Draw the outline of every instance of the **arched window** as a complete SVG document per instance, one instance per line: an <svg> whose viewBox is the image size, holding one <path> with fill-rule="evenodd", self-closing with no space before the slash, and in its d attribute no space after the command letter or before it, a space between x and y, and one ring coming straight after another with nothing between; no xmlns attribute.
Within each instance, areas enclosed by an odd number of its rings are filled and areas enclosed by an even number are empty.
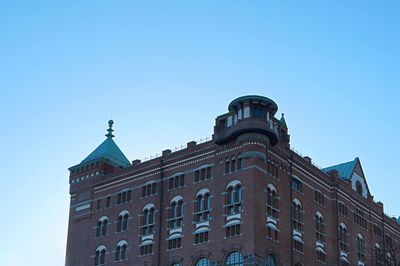
<svg viewBox="0 0 400 266"><path fill-rule="evenodd" d="M315 216L316 235L316 240L322 243L326 242L325 241L325 226L324 219L321 213L317 212Z"/></svg>
<svg viewBox="0 0 400 266"><path fill-rule="evenodd" d="M128 227L128 225L129 213L127 211L123 211L119 214L118 219L117 228L117 232L120 232L127 231Z"/></svg>
<svg viewBox="0 0 400 266"><path fill-rule="evenodd" d="M240 182L235 180L236 181L231 181L227 187L226 196L226 213L229 214L233 214L240 213L242 208L242 187Z"/></svg>
<svg viewBox="0 0 400 266"><path fill-rule="evenodd" d="M196 263L196 266L211 266L211 261L209 259L205 258L203 258L199 259Z"/></svg>
<svg viewBox="0 0 400 266"><path fill-rule="evenodd" d="M181 264L177 263L172 263L174 264L170 264L170 266L181 266Z"/></svg>
<svg viewBox="0 0 400 266"><path fill-rule="evenodd" d="M348 233L346 225L343 223L342 222L339 226L339 242L340 250L347 253L349 252L348 239Z"/></svg>
<svg viewBox="0 0 400 266"><path fill-rule="evenodd" d="M299 200L295 199L292 203L292 213L293 221L292 219L293 228L298 231L301 232L303 231L303 211L302 206Z"/></svg>
<svg viewBox="0 0 400 266"><path fill-rule="evenodd" d="M95 258L95 260L94 265L97 266L104 265L105 263L106 248L103 246L101 246L96 249Z"/></svg>
<svg viewBox="0 0 400 266"><path fill-rule="evenodd" d="M183 216L183 201L182 197L178 196L177 196L173 198L170 203L169 218L169 229L178 228L182 226Z"/></svg>
<svg viewBox="0 0 400 266"><path fill-rule="evenodd" d="M357 239L357 248L358 260L362 262L366 261L365 260L365 242L363 236L360 234L358 234Z"/></svg>
<svg viewBox="0 0 400 266"><path fill-rule="evenodd" d="M395 265L395 261L392 257L391 253L389 252L386 253L386 257L387 265L389 266L393 266Z"/></svg>
<svg viewBox="0 0 400 266"><path fill-rule="evenodd" d="M126 241L122 240L117 245L115 252L115 261L119 261L126 260L127 258L127 247L128 245Z"/></svg>
<svg viewBox="0 0 400 266"><path fill-rule="evenodd" d="M360 181L357 180L355 184L356 192L360 195L364 194L363 193L363 189Z"/></svg>
<svg viewBox="0 0 400 266"><path fill-rule="evenodd" d="M279 198L278 197L277 192L275 188L271 183L267 188L267 215L275 219L279 218L278 217L279 210L278 205Z"/></svg>
<svg viewBox="0 0 400 266"><path fill-rule="evenodd" d="M198 222L208 221L210 218L210 208L211 204L210 199L210 193L208 189L203 189L198 192L196 196L195 207L195 221Z"/></svg>
<svg viewBox="0 0 400 266"><path fill-rule="evenodd" d="M374 253L376 264L378 266L383 266L383 258L382 254L381 249L378 243L376 243L374 249Z"/></svg>
<svg viewBox="0 0 400 266"><path fill-rule="evenodd" d="M226 260L226 266L243 266L243 258L240 252L235 251L230 253Z"/></svg>
<svg viewBox="0 0 400 266"><path fill-rule="evenodd" d="M266 259L266 263L265 266L275 266L277 265L276 260L274 256L275 255L269 254L271 255L268 255Z"/></svg>
<svg viewBox="0 0 400 266"><path fill-rule="evenodd" d="M155 211L155 209L153 204L147 204L142 211L141 231L141 236L150 235L154 233L155 215L154 217Z"/></svg>
<svg viewBox="0 0 400 266"><path fill-rule="evenodd" d="M96 230L96 237L102 237L107 235L107 231L108 219L105 215L98 220Z"/></svg>

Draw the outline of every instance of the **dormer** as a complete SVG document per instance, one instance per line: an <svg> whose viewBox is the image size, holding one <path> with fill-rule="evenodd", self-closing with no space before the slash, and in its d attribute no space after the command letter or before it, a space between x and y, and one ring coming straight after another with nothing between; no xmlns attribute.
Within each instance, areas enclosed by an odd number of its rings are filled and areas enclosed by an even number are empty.
<svg viewBox="0 0 400 266"><path fill-rule="evenodd" d="M281 127L283 130L282 134L287 134L287 128L284 119L280 121L274 117L278 109L277 103L267 97L252 95L237 98L230 103L228 107L229 112L216 118L216 122L214 128L214 132L213 139L216 144L220 145L228 143L232 141L241 142L248 140L256 140L272 146L276 145L278 143Z"/></svg>

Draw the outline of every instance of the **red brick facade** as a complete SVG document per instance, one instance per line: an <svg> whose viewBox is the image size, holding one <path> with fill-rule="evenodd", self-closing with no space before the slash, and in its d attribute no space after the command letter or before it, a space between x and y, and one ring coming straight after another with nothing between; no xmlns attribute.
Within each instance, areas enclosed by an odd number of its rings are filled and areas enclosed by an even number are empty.
<svg viewBox="0 0 400 266"><path fill-rule="evenodd" d="M354 161L349 179L342 176L341 169L322 170L313 165L310 158L301 156L290 149L290 140L285 121L274 117L278 107L271 99L258 96L247 96L236 99L229 106L229 113L217 117L212 140L201 144L189 142L186 148L175 152L167 150L159 157L145 162L133 161L131 166L121 166L106 157L93 159L70 168L70 187L71 201L66 260L66 266L116 265L195 265L203 258L208 259L211 265L394 265L387 262L392 259L399 263L400 257L396 250L400 239L400 224L383 214L383 204L374 202L369 190L358 158ZM236 259L236 264L228 264Z"/></svg>

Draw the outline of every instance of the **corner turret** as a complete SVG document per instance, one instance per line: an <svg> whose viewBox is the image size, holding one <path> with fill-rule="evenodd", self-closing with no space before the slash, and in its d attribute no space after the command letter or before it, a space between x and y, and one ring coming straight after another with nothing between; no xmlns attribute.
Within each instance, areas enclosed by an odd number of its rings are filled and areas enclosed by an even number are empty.
<svg viewBox="0 0 400 266"><path fill-rule="evenodd" d="M103 175L111 173L116 172L131 165L129 161L114 141L113 129L112 128L114 123L113 120L109 120L108 123L109 127L107 130L106 139L92 152L83 160L78 164L69 168L70 172L70 184L77 183L90 178L94 176Z"/></svg>
<svg viewBox="0 0 400 266"><path fill-rule="evenodd" d="M285 120L279 120L274 117L278 109L277 103L267 97L252 95L237 98L230 103L228 107L229 113L220 116L216 118L216 123L214 129L213 141L219 145L225 144L231 141L241 142L246 141L252 141L257 140L269 145L275 146L279 140L279 133L280 127L286 128L284 133L286 133L287 128Z"/></svg>

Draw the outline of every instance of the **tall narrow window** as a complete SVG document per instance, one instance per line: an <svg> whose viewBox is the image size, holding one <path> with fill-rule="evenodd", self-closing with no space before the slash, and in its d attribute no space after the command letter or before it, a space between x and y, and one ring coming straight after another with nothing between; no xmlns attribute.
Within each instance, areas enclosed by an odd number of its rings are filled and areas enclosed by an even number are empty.
<svg viewBox="0 0 400 266"><path fill-rule="evenodd" d="M101 246L97 248L95 254L95 258L94 265L96 266L100 266L105 264L105 262L106 248L103 246Z"/></svg>
<svg viewBox="0 0 400 266"><path fill-rule="evenodd" d="M325 206L324 197L324 196L321 191L316 190L315 193L315 202L320 205L323 206Z"/></svg>
<svg viewBox="0 0 400 266"><path fill-rule="evenodd" d="M96 230L96 237L102 237L107 235L107 232L108 218L104 216L98 220Z"/></svg>
<svg viewBox="0 0 400 266"><path fill-rule="evenodd" d="M321 213L317 212L317 213L315 216L315 220L316 240L319 242L324 243L325 241L325 226L324 219Z"/></svg>
<svg viewBox="0 0 400 266"><path fill-rule="evenodd" d="M276 189L275 188L271 183L267 188L267 215L272 218L277 219L278 217L279 208L278 207L278 201L279 201Z"/></svg>
<svg viewBox="0 0 400 266"><path fill-rule="evenodd" d="M141 235L144 236L153 234L154 233L155 215L154 217L155 212L154 205L149 205L149 206L144 208L142 211L141 231Z"/></svg>
<svg viewBox="0 0 400 266"><path fill-rule="evenodd" d="M182 226L183 216L183 199L182 201L181 197L176 197L171 201L170 205L169 214L169 228L171 229L178 228Z"/></svg>
<svg viewBox="0 0 400 266"><path fill-rule="evenodd" d="M101 199L98 199L97 202L97 208L96 209L97 211L101 209Z"/></svg>
<svg viewBox="0 0 400 266"><path fill-rule="evenodd" d="M340 250L347 253L349 252L348 239L348 233L347 228L345 224L341 223L339 227L339 244Z"/></svg>
<svg viewBox="0 0 400 266"><path fill-rule="evenodd" d="M380 247L379 244L376 243L374 249L374 259L376 262L376 266L381 266L385 265L383 263L384 260L382 252Z"/></svg>
<svg viewBox="0 0 400 266"><path fill-rule="evenodd" d="M357 248L358 260L362 262L366 261L365 260L365 242L363 236L360 234L358 234L357 239Z"/></svg>
<svg viewBox="0 0 400 266"><path fill-rule="evenodd" d="M303 230L303 211L301 203L296 199L295 199L292 204L292 219L293 217L292 224L294 229L300 232L304 231Z"/></svg>
<svg viewBox="0 0 400 266"><path fill-rule="evenodd" d="M117 245L117 246L115 250L115 261L122 261L127 259L127 247L128 245L126 241L125 240L121 240Z"/></svg>
<svg viewBox="0 0 400 266"><path fill-rule="evenodd" d="M238 183L234 185L230 185L227 187L226 196L226 213L229 214L233 214L240 213L242 209L242 187L240 183Z"/></svg>
<svg viewBox="0 0 400 266"><path fill-rule="evenodd" d="M195 207L195 221L198 222L208 221L210 218L210 193L207 189L203 189L198 192L196 196Z"/></svg>
<svg viewBox="0 0 400 266"><path fill-rule="evenodd" d="M117 232L120 232L127 231L128 227L128 225L129 213L127 211L123 211L119 214L118 218L117 227Z"/></svg>

